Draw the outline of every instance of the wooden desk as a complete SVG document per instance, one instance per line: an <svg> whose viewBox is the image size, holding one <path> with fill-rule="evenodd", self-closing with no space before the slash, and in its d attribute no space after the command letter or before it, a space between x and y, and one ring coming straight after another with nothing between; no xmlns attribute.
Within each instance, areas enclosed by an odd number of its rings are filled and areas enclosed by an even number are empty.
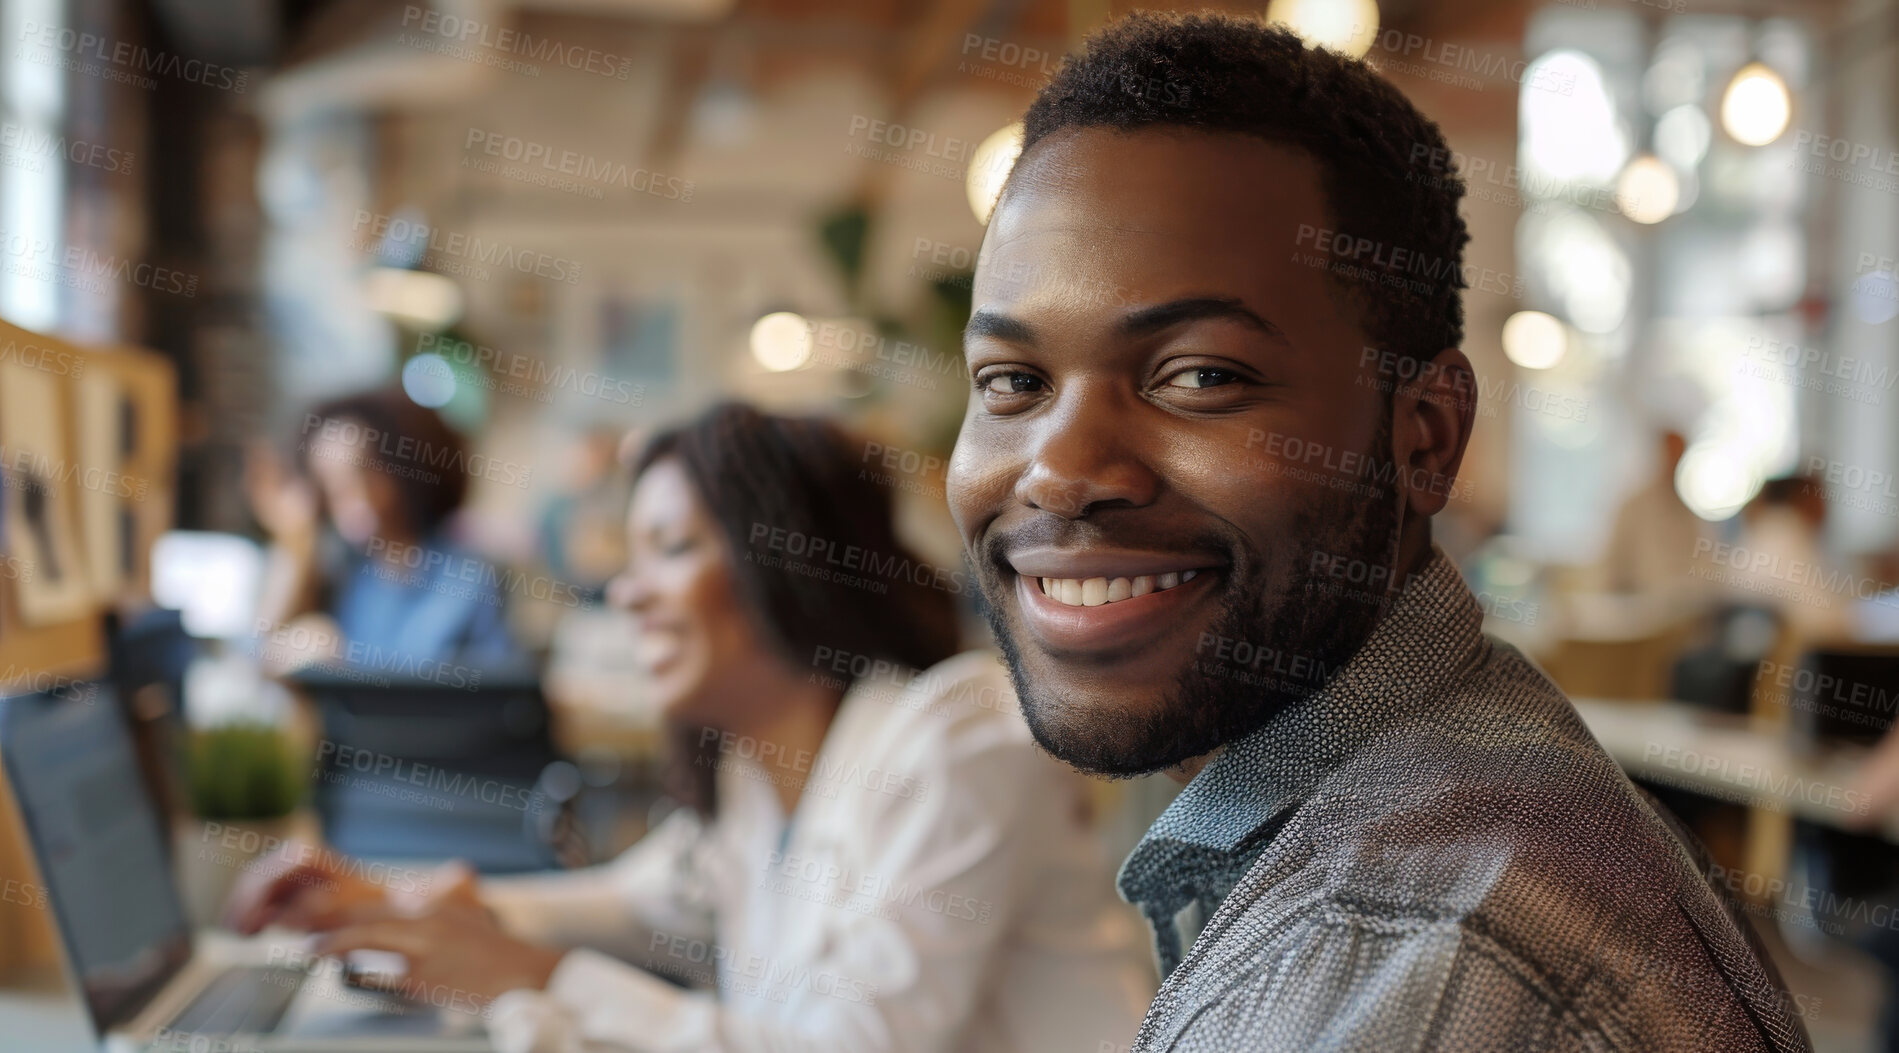
<svg viewBox="0 0 1899 1053"><path fill-rule="evenodd" d="M1862 828L1853 824L1854 778L1866 753L1848 748L1814 757L1791 748L1782 729L1756 718L1714 713L1674 701L1639 702L1575 699L1574 704L1595 737L1631 777L1832 827L1864 833L1899 843L1899 815L1890 815Z"/></svg>

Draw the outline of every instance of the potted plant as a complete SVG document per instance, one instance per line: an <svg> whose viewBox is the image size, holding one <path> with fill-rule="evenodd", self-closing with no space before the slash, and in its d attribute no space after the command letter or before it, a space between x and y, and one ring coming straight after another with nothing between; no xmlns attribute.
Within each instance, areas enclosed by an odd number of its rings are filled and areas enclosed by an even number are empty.
<svg viewBox="0 0 1899 1053"><path fill-rule="evenodd" d="M185 770L187 794L199 822L181 831L177 854L184 897L194 925L214 923L232 885L247 869L265 862L259 858L299 833L297 809L305 791L307 768L292 741L280 727L258 721L242 720L192 730L187 744Z"/></svg>

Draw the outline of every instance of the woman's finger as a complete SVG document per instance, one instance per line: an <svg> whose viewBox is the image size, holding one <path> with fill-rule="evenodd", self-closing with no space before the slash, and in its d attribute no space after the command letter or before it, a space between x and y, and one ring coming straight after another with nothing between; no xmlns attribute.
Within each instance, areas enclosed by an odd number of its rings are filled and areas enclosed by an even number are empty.
<svg viewBox="0 0 1899 1053"><path fill-rule="evenodd" d="M255 933L285 913L307 890L321 886L324 880L321 874L306 866L297 866L278 872L259 875L255 881L241 885L233 893L229 907L234 929L243 934Z"/></svg>
<svg viewBox="0 0 1899 1053"><path fill-rule="evenodd" d="M315 946L316 953L328 956L339 957L355 950L377 950L392 951L413 959L425 957L439 946L439 935L436 926L425 920L383 919L338 928L320 937Z"/></svg>

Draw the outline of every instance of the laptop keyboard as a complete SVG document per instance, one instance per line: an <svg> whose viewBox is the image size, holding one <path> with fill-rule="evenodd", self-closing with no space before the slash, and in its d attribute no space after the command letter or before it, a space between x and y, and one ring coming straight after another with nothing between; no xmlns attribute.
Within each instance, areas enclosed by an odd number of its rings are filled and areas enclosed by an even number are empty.
<svg viewBox="0 0 1899 1053"><path fill-rule="evenodd" d="M307 975L303 970L268 966L233 967L217 976L196 999L181 1012L170 1025L172 1031L182 1034L216 1036L269 1033L276 1027Z"/></svg>

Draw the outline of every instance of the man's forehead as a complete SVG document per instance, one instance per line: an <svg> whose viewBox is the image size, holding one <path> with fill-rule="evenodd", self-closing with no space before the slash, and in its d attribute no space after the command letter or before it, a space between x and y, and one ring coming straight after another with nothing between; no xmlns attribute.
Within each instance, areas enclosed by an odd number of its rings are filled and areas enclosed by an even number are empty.
<svg viewBox="0 0 1899 1053"><path fill-rule="evenodd" d="M1321 222L1326 209L1315 162L1300 150L1251 135L1160 127L1128 131L1102 128L1067 130L1037 142L1017 163L990 222L978 264L1019 252L1040 242L1079 238L1096 240L1101 247L1156 238L1189 239L1175 249L1204 248L1287 224Z"/></svg>
<svg viewBox="0 0 1899 1053"><path fill-rule="evenodd" d="M1241 133L1158 128L1133 130L1085 129L1055 133L1026 151L994 213L978 258L972 289L977 309L1021 319L1038 318L1041 325L1090 323L1186 297L1230 297L1285 325L1314 304L1325 279L1319 271L1292 263L1299 231L1329 224L1318 164L1299 149Z"/></svg>

